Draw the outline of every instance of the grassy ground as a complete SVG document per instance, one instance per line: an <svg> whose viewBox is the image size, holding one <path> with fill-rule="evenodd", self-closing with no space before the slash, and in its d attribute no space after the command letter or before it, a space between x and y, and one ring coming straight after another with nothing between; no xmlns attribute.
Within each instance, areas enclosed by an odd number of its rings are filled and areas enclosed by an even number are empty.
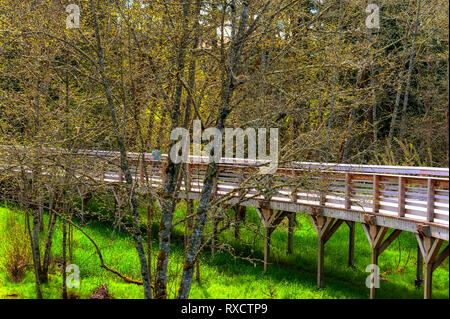
<svg viewBox="0 0 450 319"><path fill-rule="evenodd" d="M359 224L356 231L355 256L355 268L347 268L347 252L348 228L342 226L326 245L325 254L325 288L316 290L316 272L317 241L313 228L306 216L299 214L294 240L294 254L287 256L285 252L287 239L287 225L283 224L272 234L273 264L266 275L262 274L263 268L260 262L253 263L233 257L227 252L217 253L213 256L206 250L201 257L201 281L193 283L190 298L367 298L370 290L365 287L366 274L365 269L370 262L370 251L367 240ZM414 288L416 252L416 242L411 233L403 233L383 254L379 259L382 275L386 280L381 280L381 287L377 292L379 298L423 298L423 289ZM74 231L74 255L70 262L79 266L81 273L81 288L72 290L83 298L88 298L96 287L106 283L111 294L116 298L143 298L142 287L127 283L116 276L99 267L99 261L91 242L80 233ZM132 278L139 279L139 264L133 241L126 232L113 231L113 227L98 221L90 221L83 229L95 239L104 256L105 264ZM34 277L31 268L27 271L22 282L16 284L10 280L4 268L3 254L8 244L7 218L13 217L20 226L24 227L24 214L14 209L0 207L0 298L35 298ZM247 256L252 252L249 244L255 240L253 258L262 258L263 241L260 235L256 237L251 230L257 232L257 215L252 209L248 209L246 225L254 229L242 230L242 241L236 241L231 230L221 233L220 239L232 245L238 255ZM43 285L43 298L60 298L62 281L57 261L61 255L61 226L58 222L52 252L55 257L48 283ZM168 288L170 298L175 296L181 269L184 248L179 239L184 226L180 223L173 232L178 239L173 241L170 259L169 279ZM449 278L448 259L435 272L433 278L433 298L449 298ZM181 218L184 205L180 205L175 218ZM153 249L157 250L156 238L153 242Z"/></svg>

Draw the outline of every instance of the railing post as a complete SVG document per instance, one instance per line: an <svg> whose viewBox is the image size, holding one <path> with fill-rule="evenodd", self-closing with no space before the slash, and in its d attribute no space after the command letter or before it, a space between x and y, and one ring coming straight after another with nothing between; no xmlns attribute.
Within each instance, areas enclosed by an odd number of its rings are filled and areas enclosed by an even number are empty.
<svg viewBox="0 0 450 319"><path fill-rule="evenodd" d="M398 217L404 217L405 215L405 178L401 176L398 179Z"/></svg>
<svg viewBox="0 0 450 319"><path fill-rule="evenodd" d="M320 192L320 196L319 203L321 206L325 206L326 204L326 193L324 189L321 189ZM320 181L321 183L320 188L325 188L326 179L324 174L326 173L322 172L321 173Z"/></svg>
<svg viewBox="0 0 450 319"><path fill-rule="evenodd" d="M296 186L295 186L291 188L291 199L293 203L297 203L298 197L297 192L298 190ZM293 178L295 178L299 175L292 167L292 174Z"/></svg>
<svg viewBox="0 0 450 319"><path fill-rule="evenodd" d="M434 199L435 195L434 186L433 180L430 178L428 179L427 192L427 219L430 223L431 222L434 220Z"/></svg>
<svg viewBox="0 0 450 319"><path fill-rule="evenodd" d="M373 213L378 213L380 208L380 180L381 180L379 175L374 175L373 178Z"/></svg>
<svg viewBox="0 0 450 319"><path fill-rule="evenodd" d="M351 176L348 172L346 173L345 174L345 209L351 209Z"/></svg>

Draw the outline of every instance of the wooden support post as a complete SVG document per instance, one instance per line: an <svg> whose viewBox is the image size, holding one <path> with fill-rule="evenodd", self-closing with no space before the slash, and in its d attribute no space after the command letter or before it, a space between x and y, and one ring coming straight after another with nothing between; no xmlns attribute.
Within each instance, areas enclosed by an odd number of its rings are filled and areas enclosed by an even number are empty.
<svg viewBox="0 0 450 319"><path fill-rule="evenodd" d="M288 216L288 241L287 254L292 254L293 252L294 233L295 227L295 220L296 214L294 213L290 213Z"/></svg>
<svg viewBox="0 0 450 319"><path fill-rule="evenodd" d="M387 239L383 241L383 239L387 232L389 228L376 225L376 219L370 218L375 216L367 216L366 223L361 224L371 247L371 264L377 266L378 266L378 258L382 253L400 234L402 230L395 230L389 235ZM370 299L376 299L376 289L378 288L373 282L370 288ZM377 281L376 277L373 279ZM375 269L372 270L375 271Z"/></svg>
<svg viewBox="0 0 450 319"><path fill-rule="evenodd" d="M355 232L355 222L353 221L346 221L347 224L349 228L349 242L348 261L348 267L355 267L354 262L354 252Z"/></svg>
<svg viewBox="0 0 450 319"><path fill-rule="evenodd" d="M444 240L433 238L426 235L430 235L429 226L425 225L421 225L418 228L419 233L415 234L417 239L420 250L422 254L425 266L424 291L424 299L432 299L432 275L434 270L448 257L449 253L449 245L440 253L439 252Z"/></svg>
<svg viewBox="0 0 450 319"><path fill-rule="evenodd" d="M423 258L422 254L420 250L419 243L417 246L417 265L416 274L415 287L420 287L423 283Z"/></svg>
<svg viewBox="0 0 450 319"><path fill-rule="evenodd" d="M428 263L426 263L425 266L425 272L424 291L424 299L431 299L432 297L432 266Z"/></svg>
<svg viewBox="0 0 450 319"><path fill-rule="evenodd" d="M317 280L317 287L318 289L322 288L323 284L324 270L324 250L326 242L327 242L343 222L343 220L337 220L333 218L326 217L319 215L316 211L316 213L309 216L312 222L318 236L318 257Z"/></svg>
<svg viewBox="0 0 450 319"><path fill-rule="evenodd" d="M261 211L258 208L257 211L263 223L264 227L264 272L266 274L270 258L270 237L272 233L281 222L289 213L282 211L275 211L268 209L262 208Z"/></svg>
<svg viewBox="0 0 450 319"><path fill-rule="evenodd" d="M318 252L317 271L317 289L319 289L323 287L324 266L324 246L325 244L322 236L318 236Z"/></svg>

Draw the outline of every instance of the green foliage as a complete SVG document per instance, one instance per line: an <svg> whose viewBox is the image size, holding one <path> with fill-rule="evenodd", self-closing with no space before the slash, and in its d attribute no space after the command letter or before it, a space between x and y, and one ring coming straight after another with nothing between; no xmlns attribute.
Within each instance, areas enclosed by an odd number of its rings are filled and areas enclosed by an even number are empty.
<svg viewBox="0 0 450 319"><path fill-rule="evenodd" d="M26 267L31 266L31 253L29 236L26 232L24 225L16 221L17 216L15 212L11 210L7 210L3 213L6 215L5 222L0 224L0 269L8 274L9 279L14 282L21 282L25 273Z"/></svg>
<svg viewBox="0 0 450 319"><path fill-rule="evenodd" d="M355 254L356 268L347 268L346 261L348 231L343 225L327 243L325 257L325 287L320 290L315 289L316 277L316 259L317 247L316 236L306 216L301 215L297 218L298 226L294 238L294 254L286 256L285 251L287 238L285 225L281 225L272 235L272 248L274 265L270 266L267 275L262 274L263 268L261 262L252 263L244 259L250 251L249 244L254 240L254 234L244 228L241 230L242 241L234 241L232 231L226 231L220 235L220 240L232 242L238 256L232 257L228 252L218 252L214 257L206 249L200 257L201 273L201 282L193 281L190 298L364 298L368 298L368 290L364 284L366 276L365 267L370 261L370 250L362 229L357 228ZM380 258L383 279L378 294L380 298L423 298L423 290L414 288L416 245L415 240L408 232L399 236L400 246L395 243L386 250ZM79 266L81 271L81 288L68 290L74 297L89 298L94 290L105 282L114 298L142 298L142 287L127 283L116 276L100 268L98 258L91 243L81 233L74 231L74 257L70 262ZM83 229L92 236L102 250L106 264L126 275L135 279L139 278L139 263L132 238L125 232L121 231L112 239L113 227L91 219ZM33 273L31 269L25 273L21 283L17 284L10 280L6 271L0 272L0 298L35 298L35 285ZM175 228L170 258L168 291L170 299L175 297L184 255L182 240L183 223ZM449 298L448 260L434 272L433 291L433 298ZM44 298L60 298L62 285L59 267L52 267L49 276L49 282L42 285ZM57 261L61 257L61 226L58 221L55 236L55 241L52 251ZM263 239L260 235L256 240L253 258L262 258ZM0 225L5 225L10 213L10 209L0 208ZM257 221L257 214L249 208L246 223L248 227ZM16 224L23 228L23 215L16 213ZM0 256L2 256L6 245L0 245ZM157 242L154 238L153 251L157 252ZM179 218L183 215L183 211L177 210L176 214ZM5 236L5 227L2 227L1 236Z"/></svg>

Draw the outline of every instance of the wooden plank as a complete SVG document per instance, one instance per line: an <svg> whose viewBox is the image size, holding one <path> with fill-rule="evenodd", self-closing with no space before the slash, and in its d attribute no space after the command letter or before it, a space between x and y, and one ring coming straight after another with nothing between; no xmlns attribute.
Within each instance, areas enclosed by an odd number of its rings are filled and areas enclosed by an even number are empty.
<svg viewBox="0 0 450 319"><path fill-rule="evenodd" d="M325 235L324 233L324 239L323 237L324 243L328 243L327 242L331 237L337 230L344 221L339 219L338 219L326 233Z"/></svg>

